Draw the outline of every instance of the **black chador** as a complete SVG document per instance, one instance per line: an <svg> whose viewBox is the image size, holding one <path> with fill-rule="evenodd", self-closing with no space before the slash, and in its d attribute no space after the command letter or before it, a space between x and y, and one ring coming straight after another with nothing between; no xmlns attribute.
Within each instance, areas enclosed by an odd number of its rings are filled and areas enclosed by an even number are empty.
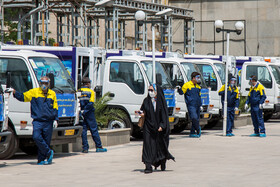
<svg viewBox="0 0 280 187"><path fill-rule="evenodd" d="M169 142L169 132L170 134L169 120L167 106L163 91L161 87L157 85L156 88L157 94L154 99L156 102L155 107L154 107L152 99L149 94L144 100L141 109L145 115L145 119L143 127L143 146L142 161L146 166L146 170L152 170L151 165L156 167L161 166L161 170L165 170L165 166L166 160L170 159L174 160L174 157L170 154L168 150ZM158 130L160 126L163 129L160 133Z"/></svg>

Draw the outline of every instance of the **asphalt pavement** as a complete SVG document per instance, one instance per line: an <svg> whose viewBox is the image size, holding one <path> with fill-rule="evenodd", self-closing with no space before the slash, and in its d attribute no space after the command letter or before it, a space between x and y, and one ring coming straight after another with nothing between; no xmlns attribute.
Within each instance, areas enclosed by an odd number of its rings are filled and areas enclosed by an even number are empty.
<svg viewBox="0 0 280 187"><path fill-rule="evenodd" d="M197 139L187 137L189 133L187 130L182 133L170 136L170 151L176 159L176 162L167 161L167 171L155 171L151 174L143 174L144 165L141 161L142 140L133 140L128 144L108 147L108 153L96 153L95 150L90 150L88 154L76 153L56 153L52 165L40 166L36 165L36 157L23 154L18 154L11 159L7 160L0 160L0 183L1 187L12 186L104 186L143 186L147 187L166 186L219 186L223 187L234 186L280 186L280 121L275 120L266 124L267 134L267 138L251 137L248 136L253 132L253 126L245 126L234 130L235 137L223 137L220 130L204 130L201 138Z"/></svg>

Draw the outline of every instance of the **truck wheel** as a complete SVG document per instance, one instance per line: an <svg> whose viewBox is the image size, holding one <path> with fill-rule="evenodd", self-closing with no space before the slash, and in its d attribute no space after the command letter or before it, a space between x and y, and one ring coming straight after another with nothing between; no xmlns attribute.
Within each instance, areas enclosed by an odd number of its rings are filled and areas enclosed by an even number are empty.
<svg viewBox="0 0 280 187"><path fill-rule="evenodd" d="M180 133L185 130L188 124L186 120L181 120L173 127L175 128L171 130L171 133Z"/></svg>
<svg viewBox="0 0 280 187"><path fill-rule="evenodd" d="M131 128L131 130L130 134L132 134L133 128L129 119L127 115L125 116L124 117L124 118L117 120L113 120L109 121L108 125L108 129L124 128Z"/></svg>
<svg viewBox="0 0 280 187"><path fill-rule="evenodd" d="M4 150L0 152L0 159L8 159L14 155L17 150L19 146L18 138L17 137L13 129L9 127L8 126L8 131L10 131L12 133L10 142L5 146Z"/></svg>
<svg viewBox="0 0 280 187"><path fill-rule="evenodd" d="M37 155L38 153L38 149L36 145L32 145L34 146L19 146L21 150L25 153L29 155Z"/></svg>
<svg viewBox="0 0 280 187"><path fill-rule="evenodd" d="M273 114L274 113L266 112L268 113L264 113L264 121L267 122L270 118L271 120L271 118Z"/></svg>

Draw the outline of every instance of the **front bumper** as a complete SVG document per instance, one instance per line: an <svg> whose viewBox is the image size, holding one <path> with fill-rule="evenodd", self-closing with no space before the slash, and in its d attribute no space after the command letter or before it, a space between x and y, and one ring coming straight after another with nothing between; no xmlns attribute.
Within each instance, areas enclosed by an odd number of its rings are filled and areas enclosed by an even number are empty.
<svg viewBox="0 0 280 187"><path fill-rule="evenodd" d="M9 131L5 131L7 132L1 132L0 135L0 146L5 144L9 143L9 142L11 138L12 133Z"/></svg>
<svg viewBox="0 0 280 187"><path fill-rule="evenodd" d="M82 132L83 128L82 126L71 126L69 127L62 127L54 128L53 131L51 145L61 144L74 143L75 143L77 138L80 137Z"/></svg>

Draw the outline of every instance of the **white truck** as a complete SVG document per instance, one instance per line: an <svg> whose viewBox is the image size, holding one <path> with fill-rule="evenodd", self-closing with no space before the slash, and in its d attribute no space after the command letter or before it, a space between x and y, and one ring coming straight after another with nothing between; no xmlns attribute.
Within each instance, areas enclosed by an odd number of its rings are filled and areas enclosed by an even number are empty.
<svg viewBox="0 0 280 187"><path fill-rule="evenodd" d="M249 82L249 78L252 74L253 75L257 76L258 80L265 88L265 90L267 98L266 98L263 111L264 111L264 120L266 121L271 118L273 114L280 111L280 64L276 62L275 63L271 63L261 60L259 61L248 61L243 63L241 73L241 89L240 91L242 96L248 96L249 91L250 89Z"/></svg>
<svg viewBox="0 0 280 187"><path fill-rule="evenodd" d="M1 85L11 85L11 87L20 92L24 92L30 89L39 87L39 81L41 77L46 75L50 77L51 81L51 89L56 92L58 103L58 111L59 119L57 128L54 128L51 143L52 145L59 144L65 144L75 142L77 137L79 137L82 131L82 126L76 126L78 123L78 118L76 114L79 113L78 109L76 93L73 83L69 75L61 61L54 55L25 50L16 51L16 47L7 47L0 52L0 67ZM32 139L32 129L33 131L32 121L30 113L30 103L20 102L10 95L9 102L8 130L12 133L10 142L4 151L0 152L0 159L6 159L12 157L19 147L23 151L29 154L33 154L36 153L36 147L34 142Z"/></svg>
<svg viewBox="0 0 280 187"><path fill-rule="evenodd" d="M119 51L110 50L106 52L106 56L107 60L103 64L104 66L103 77L100 77L103 83L99 86L97 85L98 90L102 91L102 93L111 92L114 98L109 104L113 106L118 106L124 109L128 113L128 118L133 125L130 126L134 128L133 133L134 137L139 135L139 129L136 124L137 124L139 117L135 115L135 110L139 110L143 100L147 96L148 92L147 93L148 88L152 83L152 71L153 73L152 59L143 56L145 55L140 51L131 51L127 50ZM158 82L162 85L167 103L169 119L170 124L172 129L175 124L178 123L179 118L174 116L174 112L176 104L175 101L175 92L171 84L168 76L164 70L160 63L156 63L156 71Z"/></svg>
<svg viewBox="0 0 280 187"><path fill-rule="evenodd" d="M184 59L182 55L172 52L156 52L156 61L159 61L161 63L168 75L171 80L172 85L174 88L178 85L182 87L184 83L188 82L191 78L191 73L196 71L200 72L196 65ZM191 124L189 118L184 96L176 92L176 105L175 116L179 116L179 122L174 127L173 132L178 133L184 130L187 126ZM206 122L212 118L212 114L208 112L209 98L209 90L206 85L204 80L202 76L201 93L203 109L200 116L200 124L202 128L208 123ZM150 57L153 54L150 52L146 52L145 55Z"/></svg>

